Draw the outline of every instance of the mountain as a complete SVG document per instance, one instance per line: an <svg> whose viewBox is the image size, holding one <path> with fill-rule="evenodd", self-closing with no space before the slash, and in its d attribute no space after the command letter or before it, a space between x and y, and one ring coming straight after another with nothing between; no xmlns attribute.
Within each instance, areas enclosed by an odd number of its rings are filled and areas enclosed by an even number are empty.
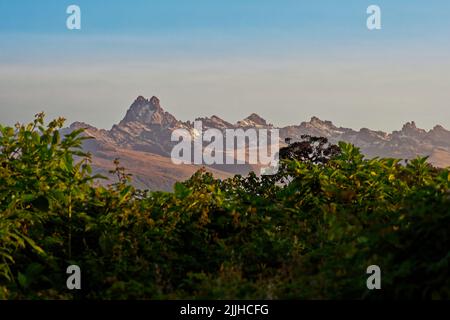
<svg viewBox="0 0 450 320"><path fill-rule="evenodd" d="M69 132L81 128L85 129L84 134L94 138L85 141L84 148L92 154L94 172L106 175L113 167L112 159L119 158L121 162L133 175L133 183L140 188L156 190L170 190L174 182L186 179L201 167L200 165L174 164L170 157L173 148L177 142L171 141L172 131L184 128L192 137L197 134L193 121L181 121L161 107L160 100L154 96L149 99L139 96L130 106L123 119L109 130L98 129L86 123L76 122L63 131ZM428 131L418 128L414 122L405 123L401 130L390 133L363 128L357 131L349 128L337 127L332 122L313 117L309 121L294 125L279 128L281 145L285 138L290 138L294 141L300 139L303 134L327 137L330 142L346 141L358 146L366 157L391 157L409 159L419 156L429 156L429 162L438 167L450 166L450 132L439 125ZM233 124L222 119L216 115L194 119L202 122L203 130L214 128L223 131L227 129L247 129L251 128L266 129L277 128L254 112L247 117ZM245 174L252 170L258 172L258 166L252 165L215 164L206 167L217 177L224 178L238 173Z"/></svg>
<svg viewBox="0 0 450 320"><path fill-rule="evenodd" d="M404 124L401 130L390 133L363 128L358 131L348 128L336 127L331 121L323 121L315 117L308 122L303 122L297 126L290 126L280 129L280 137L290 137L294 139L299 139L302 134L327 137L331 143L335 143L342 141L350 142L360 148L363 154L368 158L377 157L392 157L404 159L410 159L419 156L430 156L429 161L435 165L441 167L450 166L450 131L448 131L441 126L435 126L432 130L428 131L416 127L415 121Z"/></svg>
<svg viewBox="0 0 450 320"><path fill-rule="evenodd" d="M244 119L237 122L236 125L237 127L248 128L269 128L273 127L272 125L267 123L265 119L261 118L260 116L255 113L252 113L252 114Z"/></svg>

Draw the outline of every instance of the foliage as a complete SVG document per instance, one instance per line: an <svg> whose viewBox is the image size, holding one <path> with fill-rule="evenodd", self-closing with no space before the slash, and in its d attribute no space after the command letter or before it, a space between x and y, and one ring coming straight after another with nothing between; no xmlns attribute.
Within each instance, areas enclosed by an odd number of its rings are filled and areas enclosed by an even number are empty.
<svg viewBox="0 0 450 320"><path fill-rule="evenodd" d="M237 299L305 299L450 298L449 262L450 258L450 172L429 166L424 158L417 158L404 165L397 159L364 159L358 149L349 144L329 145L325 139L307 137L281 155L282 169L276 177L238 176L220 181L204 170L200 170L187 181L175 184L173 192L145 192L133 188L125 171L116 163L117 183L105 186L95 182L102 177L92 175L89 155L80 151L84 137L81 130L60 137L63 118L44 125L44 116L40 113L33 123L12 128L0 126L0 299L168 299L182 298ZM72 264L80 265L82 272L82 290L69 291L66 287L66 267ZM368 291L366 268L374 263L382 269L382 290Z"/></svg>
<svg viewBox="0 0 450 320"><path fill-rule="evenodd" d="M341 151L338 145L334 145L329 143L327 138L323 137L315 137L308 135L301 135L302 140L295 142L291 143L292 139L287 137L285 140L289 145L280 149L279 156L280 159L293 159L305 162L316 164L324 164L333 158L339 155Z"/></svg>

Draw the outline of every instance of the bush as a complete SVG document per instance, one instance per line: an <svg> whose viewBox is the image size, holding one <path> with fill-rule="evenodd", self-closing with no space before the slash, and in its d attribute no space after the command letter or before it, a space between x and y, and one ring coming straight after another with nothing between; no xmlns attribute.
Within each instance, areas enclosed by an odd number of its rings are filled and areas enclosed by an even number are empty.
<svg viewBox="0 0 450 320"><path fill-rule="evenodd" d="M75 131L61 138L59 133L64 121L60 118L44 126L44 116L40 113L32 124L0 128L0 299L168 299L184 298L237 299L308 299L449 298L450 279L449 274L450 172L430 167L425 158L418 158L404 165L397 159L364 159L357 148L349 144L329 145L322 139L308 137L283 152L281 171L274 177L257 177L254 173L219 181L203 169L184 182L176 183L173 192L143 192L132 187L127 176L117 164L118 182L105 187L94 182L103 177L91 175L90 156L82 151L82 131ZM72 264L79 265L82 271L82 290L69 291L66 287L66 267ZM366 286L366 268L374 263L382 269L382 290L369 291ZM304 150L314 151L319 157L306 159Z"/></svg>

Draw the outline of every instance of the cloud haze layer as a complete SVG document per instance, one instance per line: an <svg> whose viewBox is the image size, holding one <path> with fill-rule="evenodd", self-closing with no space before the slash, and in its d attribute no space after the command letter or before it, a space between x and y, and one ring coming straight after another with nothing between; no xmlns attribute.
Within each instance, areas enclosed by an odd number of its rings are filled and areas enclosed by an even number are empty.
<svg viewBox="0 0 450 320"><path fill-rule="evenodd" d="M450 92L447 88L450 78L450 52L448 43L450 24L444 13L450 5L445 1L412 2L406 7L379 0L383 12L383 30L370 33L365 27L365 8L369 5L359 1L351 1L343 7L327 0L318 4L312 1L248 2L242 3L235 1L215 5L201 1L188 5L173 0L165 2L139 1L127 5L124 1L109 5L103 1L79 1L84 18L81 31L71 32L64 29L65 5L48 4L31 9L34 2L20 1L16 4L0 3L0 115L3 124L29 120L34 113L45 110L49 117L64 116L71 121L85 121L99 127L108 128L119 120L135 97L157 95L166 109L182 120L191 120L198 116L215 114L233 122L255 111L277 125L295 124L314 116L332 120L338 125L355 128L366 127L390 131L397 129L406 121L415 120L420 127L430 128L438 123L450 129Z"/></svg>

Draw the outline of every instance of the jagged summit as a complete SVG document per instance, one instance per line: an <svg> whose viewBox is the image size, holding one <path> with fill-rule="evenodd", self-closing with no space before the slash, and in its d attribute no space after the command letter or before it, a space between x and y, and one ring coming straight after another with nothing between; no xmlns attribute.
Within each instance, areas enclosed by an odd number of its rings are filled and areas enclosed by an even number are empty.
<svg viewBox="0 0 450 320"><path fill-rule="evenodd" d="M402 130L403 131L412 130L416 130L418 129L416 125L415 121L410 121L412 122L408 122L403 125Z"/></svg>
<svg viewBox="0 0 450 320"><path fill-rule="evenodd" d="M216 115L211 116L213 117L205 117L197 118L194 120L201 121L202 121L202 125L206 128L210 128L225 129L233 128L232 124L224 120Z"/></svg>
<svg viewBox="0 0 450 320"><path fill-rule="evenodd" d="M441 125L435 125L432 130L433 131L448 131Z"/></svg>
<svg viewBox="0 0 450 320"><path fill-rule="evenodd" d="M81 128L86 128L84 134L94 138L85 141L83 147L93 155L94 167L97 172L108 173L113 159L120 158L139 183L147 187L159 189L170 188L175 181L189 177L197 169L193 167L184 173L184 167L174 166L170 160L174 144L171 140L172 133L177 129L185 129L192 133L194 123L190 121L180 121L161 107L160 100L154 96L148 99L143 96L138 96L129 107L123 120L118 124L113 126L111 130L100 130L88 124L80 122L73 123L65 132L69 132ZM428 131L418 128L415 122L408 122L398 131L390 133L363 128L358 131L349 128L337 127L331 121L323 120L313 116L309 121L298 122L294 125L280 127L280 141L290 138L294 140L300 140L303 135L322 136L328 138L331 143L342 141L353 143L368 157L376 157L413 158L417 156L429 156L429 162L439 167L445 167L450 165L450 132L439 125ZM256 113L253 113L244 119L232 124L215 115L196 119L202 120L203 129L214 128L221 130L239 128L272 128L274 127ZM228 167L213 168L229 173L245 174L245 172L232 166ZM172 173L177 173L172 178Z"/></svg>
<svg viewBox="0 0 450 320"><path fill-rule="evenodd" d="M160 105L160 100L156 96L152 96L150 99L146 99L146 98L140 95L135 99L134 103L151 103L151 104L159 107Z"/></svg>
<svg viewBox="0 0 450 320"><path fill-rule="evenodd" d="M149 99L144 98L143 96L139 96L131 105L122 121L119 124L119 126L123 126L129 123L137 122L146 125L158 125L167 126L172 124L177 121L175 117L169 113L164 111L160 104L160 100L155 96L153 96Z"/></svg>
<svg viewBox="0 0 450 320"><path fill-rule="evenodd" d="M327 120L322 120L319 118L315 116L314 116L310 118L309 124L314 125L324 126L333 127L333 128L335 127L333 123L331 121Z"/></svg>
<svg viewBox="0 0 450 320"><path fill-rule="evenodd" d="M424 135L428 132L426 130L418 128L416 125L417 124L413 121L412 121L404 124L400 132L401 134L406 135L416 136L419 135Z"/></svg>
<svg viewBox="0 0 450 320"><path fill-rule="evenodd" d="M211 120L221 122L225 121L216 115L213 115L211 118Z"/></svg>
<svg viewBox="0 0 450 320"><path fill-rule="evenodd" d="M91 125L87 124L88 123L76 121L71 124L69 128L72 130L83 129L97 129Z"/></svg>
<svg viewBox="0 0 450 320"><path fill-rule="evenodd" d="M265 127L270 126L272 125L268 124L266 120L261 117L257 114L256 113L252 113L252 114L242 120L238 121L236 124L237 126L250 127Z"/></svg>
<svg viewBox="0 0 450 320"><path fill-rule="evenodd" d="M412 122L408 122L404 124L403 128L409 128L416 129L417 127L415 121L410 121Z"/></svg>

